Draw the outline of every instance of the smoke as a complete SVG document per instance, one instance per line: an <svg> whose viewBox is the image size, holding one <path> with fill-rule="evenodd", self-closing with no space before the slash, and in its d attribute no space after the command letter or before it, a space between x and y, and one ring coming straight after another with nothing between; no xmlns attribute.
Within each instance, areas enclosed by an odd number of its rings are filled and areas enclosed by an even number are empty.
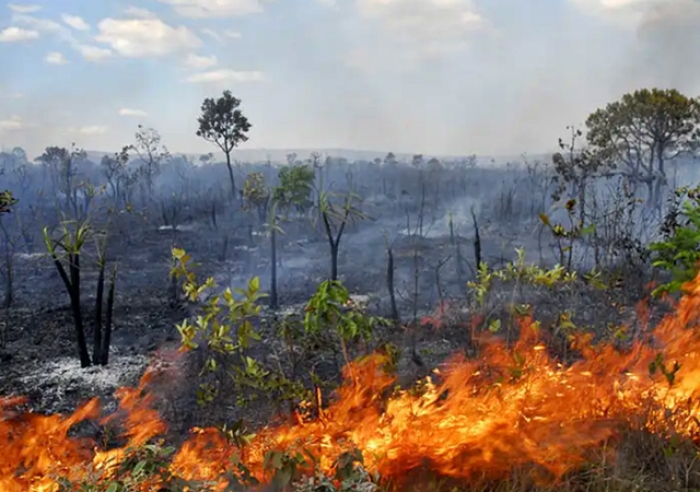
<svg viewBox="0 0 700 492"><path fill-rule="evenodd" d="M651 82L657 85L676 88L695 96L700 90L700 3L696 0L674 0L653 5L643 15L638 31L641 54L641 63L649 71Z"/></svg>

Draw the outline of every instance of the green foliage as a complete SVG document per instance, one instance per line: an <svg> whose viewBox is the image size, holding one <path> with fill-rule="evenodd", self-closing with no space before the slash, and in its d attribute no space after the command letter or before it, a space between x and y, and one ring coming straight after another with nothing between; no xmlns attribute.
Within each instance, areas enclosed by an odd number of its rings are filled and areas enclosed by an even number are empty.
<svg viewBox="0 0 700 492"><path fill-rule="evenodd" d="M203 377L217 372L219 361L227 356L237 356L245 372L250 371L251 377L259 377L261 370L255 361L244 355L252 343L261 340L252 321L259 315L261 307L256 302L266 295L260 292L259 278L255 277L250 280L246 289L226 289L221 293L211 293L218 288L212 276L202 284L198 283L194 272L189 270L191 258L183 249L173 248L172 254L175 264L171 274L184 281L183 286L184 293L191 302L198 302L206 293L208 297L202 308L202 314L197 316L193 323L185 319L177 328L181 335L182 348L190 350L198 348L203 343L207 348L207 355L201 373ZM217 384L206 380L202 383L198 397L201 403L209 403L218 393Z"/></svg>
<svg viewBox="0 0 700 492"><path fill-rule="evenodd" d="M287 210L293 208L299 212L303 213L311 207L313 203L311 197L315 179L315 170L307 165L289 165L281 168L278 174L280 182L279 186L274 189L274 200L278 203L280 207Z"/></svg>
<svg viewBox="0 0 700 492"><path fill-rule="evenodd" d="M576 220L575 215L575 208L578 203L576 199L568 199L564 207L566 211L569 224L566 226L560 223L552 223L548 215L544 213L539 214L540 221L549 229L555 239L557 245L559 256L559 265L566 265L567 270L571 270L573 255L573 249L575 241L595 232L595 223L584 227L582 220Z"/></svg>
<svg viewBox="0 0 700 492"><path fill-rule="evenodd" d="M248 140L246 134L252 126L239 108L242 101L232 96L229 90L223 92L223 96L217 99L207 97L203 102L201 108L201 115L198 119L199 127L196 134L208 141L215 143L227 154L240 143Z"/></svg>
<svg viewBox="0 0 700 492"><path fill-rule="evenodd" d="M19 201L14 198L11 192L7 190L2 190L4 191L0 191L0 215L8 213L12 210L13 206Z"/></svg>
<svg viewBox="0 0 700 492"><path fill-rule="evenodd" d="M605 108L597 110L588 117L586 124L588 129L587 138L590 144L609 158L612 166L619 160L633 170L651 172L655 160L671 158L682 153L694 150L700 137L700 102L684 95L674 89L663 90L655 88L638 90L632 93L626 94L618 101L608 104Z"/></svg>
<svg viewBox="0 0 700 492"><path fill-rule="evenodd" d="M163 447L159 444L149 444L138 449L126 451L126 458L119 465L114 475L106 476L104 471L91 471L87 479L80 483L73 483L65 479L59 479L59 492L134 492L142 490L147 490L156 486L163 490L167 490L175 492L202 492L211 490L211 484L186 481L172 474L169 467L169 462L176 449L171 447Z"/></svg>
<svg viewBox="0 0 700 492"><path fill-rule="evenodd" d="M690 189L686 187L676 190L675 198L681 203L673 203L671 209L667 215L663 231L663 239L651 244L649 248L653 254L653 266L670 272L672 277L670 281L657 287L652 293L657 296L666 293L680 292L686 282L693 280L698 272L698 265L700 261L700 201L698 201L698 189Z"/></svg>
<svg viewBox="0 0 700 492"><path fill-rule="evenodd" d="M573 284L577 279L577 272L569 271L560 265L556 265L551 269L541 268L534 264L525 265L525 251L521 248L516 249L517 257L515 261L507 264L504 268L497 270L490 270L487 264L482 262L477 273L477 279L466 284L474 296L478 306L483 306L496 281L515 281L521 284L528 284L552 288L557 285ZM594 271L590 276L598 279L598 274Z"/></svg>
<svg viewBox="0 0 700 492"><path fill-rule="evenodd" d="M389 324L388 320L377 317L366 316L362 310L352 302L348 291L339 280L328 280L321 283L314 294L308 302L305 309L304 326L306 332L310 334L317 334L323 332L331 331L337 334L347 363L351 362L347 350L347 344L358 339L367 341L371 339L374 327L380 324Z"/></svg>
<svg viewBox="0 0 700 492"><path fill-rule="evenodd" d="M260 220L263 221L267 218L267 209L271 192L266 184L264 175L260 172L253 172L248 174L244 183L243 188L244 208L257 210Z"/></svg>

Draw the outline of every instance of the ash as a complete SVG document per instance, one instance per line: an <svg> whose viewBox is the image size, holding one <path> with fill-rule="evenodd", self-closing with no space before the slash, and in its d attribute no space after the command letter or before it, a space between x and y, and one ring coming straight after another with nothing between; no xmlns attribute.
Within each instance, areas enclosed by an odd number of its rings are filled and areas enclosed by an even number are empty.
<svg viewBox="0 0 700 492"><path fill-rule="evenodd" d="M95 396L105 397L110 401L115 390L121 386L136 384L148 363L149 359L144 355L138 355L111 353L109 366L92 366L88 368L81 368L78 360L74 357L65 357L55 360L43 362L28 368L26 373L19 379L23 386L33 388L31 399L31 405L36 408L40 408L42 412L68 412L74 410L76 399L84 401Z"/></svg>

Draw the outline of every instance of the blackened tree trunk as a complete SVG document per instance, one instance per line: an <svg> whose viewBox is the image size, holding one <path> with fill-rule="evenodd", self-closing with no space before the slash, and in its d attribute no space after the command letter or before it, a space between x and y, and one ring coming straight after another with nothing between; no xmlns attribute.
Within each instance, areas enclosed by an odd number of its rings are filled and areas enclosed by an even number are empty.
<svg viewBox="0 0 700 492"><path fill-rule="evenodd" d="M276 230L274 226L270 226L271 266L270 304L271 309L277 309L278 305L277 278L277 259Z"/></svg>
<svg viewBox="0 0 700 492"><path fill-rule="evenodd" d="M394 273L395 273L393 252L392 248L387 248L388 255L387 278L387 287L389 295L390 300L391 314L391 319L398 322L400 321L398 311L395 292L394 281Z"/></svg>
<svg viewBox="0 0 700 492"><path fill-rule="evenodd" d="M110 285L108 293L106 318L105 322L104 333L102 340L101 355L101 359L100 361L101 365L106 366L109 360L109 352L111 341L113 314L113 310L115 293L115 289L117 269L115 267L112 273L110 281Z"/></svg>
<svg viewBox="0 0 700 492"><path fill-rule="evenodd" d="M103 361L102 350L103 343L102 340L102 316L105 278L105 262L101 261L99 265L99 271L96 292L96 297L95 314L93 340L93 357L92 355L93 364L99 364Z"/></svg>

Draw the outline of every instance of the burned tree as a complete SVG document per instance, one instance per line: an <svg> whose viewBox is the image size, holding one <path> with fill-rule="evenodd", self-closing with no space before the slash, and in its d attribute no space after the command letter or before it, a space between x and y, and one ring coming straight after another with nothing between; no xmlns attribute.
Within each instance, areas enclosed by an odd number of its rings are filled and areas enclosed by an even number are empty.
<svg viewBox="0 0 700 492"><path fill-rule="evenodd" d="M334 281L338 280L338 263L339 245L344 232L348 223L358 220L364 220L366 217L356 205L356 202L361 198L356 193L349 191L340 198L341 203L337 204L333 202L331 192L321 192L319 195L319 211L324 230L330 247L331 265L330 280Z"/></svg>
<svg viewBox="0 0 700 492"><path fill-rule="evenodd" d="M98 278L95 315L96 321L92 359L88 350L81 301L81 283L82 279L84 247L94 232L87 221L66 221L61 223L58 236L51 234L46 226L43 230L44 239L48 253L51 257L69 296L76 337L78 351L81 367L85 368L95 364L107 365L109 346L111 339L112 316L116 270L112 274L109 288L105 326L102 328L102 318L106 257L106 234L97 242L99 271Z"/></svg>

